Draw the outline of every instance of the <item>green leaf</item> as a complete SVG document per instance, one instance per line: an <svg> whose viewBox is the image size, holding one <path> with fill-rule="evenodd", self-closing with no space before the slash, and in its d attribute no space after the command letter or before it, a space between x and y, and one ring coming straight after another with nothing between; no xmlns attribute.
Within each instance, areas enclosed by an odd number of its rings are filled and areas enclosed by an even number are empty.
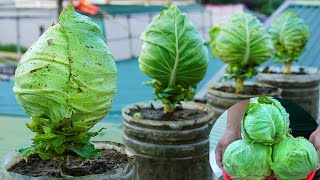
<svg viewBox="0 0 320 180"><path fill-rule="evenodd" d="M219 35L220 29L219 27L214 27L212 28L211 28L209 32L210 38L210 46L212 50L212 54L213 56L217 56L215 50L216 40L218 33Z"/></svg>
<svg viewBox="0 0 320 180"><path fill-rule="evenodd" d="M265 180L267 176L271 175L272 171L271 170L268 162L271 157L272 151L271 147L265 146L261 144L257 143L252 144L244 140L237 140L230 144L227 148L224 153L223 160L223 166L228 175L233 179Z"/></svg>
<svg viewBox="0 0 320 180"><path fill-rule="evenodd" d="M68 146L68 150L69 149L73 151L79 155L80 156L84 158L87 158L98 157L102 155L102 152L100 150L96 149L95 148L93 144L91 143L87 143L83 146L79 147L72 146Z"/></svg>
<svg viewBox="0 0 320 180"><path fill-rule="evenodd" d="M254 143L259 143L267 145L271 145L276 143L287 137L289 132L289 116L283 107L278 101L274 99L270 99L266 97L259 97L257 101L253 102L250 102L245 112L243 120L243 124L244 138L248 141Z"/></svg>
<svg viewBox="0 0 320 180"><path fill-rule="evenodd" d="M35 148L33 147L27 147L29 148L24 148L17 150L23 155L21 156L28 157L30 155L35 153Z"/></svg>
<svg viewBox="0 0 320 180"><path fill-rule="evenodd" d="M305 179L307 176L309 174L317 168L319 162L319 158L317 152L312 143L311 143L306 139L302 137L294 138L290 137L285 139L274 146L273 150L273 154L272 161L270 164L271 168L274 172L275 176L279 179L284 180L301 179Z"/></svg>
<svg viewBox="0 0 320 180"><path fill-rule="evenodd" d="M15 79L14 90L17 101L32 118L32 122L26 126L37 135L33 138L33 147L20 150L25 156L34 153L45 159L53 157L63 157L66 153L70 153L68 147L73 146L75 150L81 152L82 149L87 149L93 152L92 147L87 144L90 138L98 134L100 132L87 132L106 115L111 108L116 89L117 81L117 71L114 58L106 44L98 26L88 17L77 13L72 4L62 11L59 17L59 23L52 26L32 45L19 62L15 75Z"/></svg>
<svg viewBox="0 0 320 180"><path fill-rule="evenodd" d="M299 56L303 53L305 46L310 35L309 27L304 21L298 14L291 10L287 10L282 13L274 20L269 29L269 32L272 38L276 52L275 56L277 63L282 62L282 63L286 62L290 62L297 61Z"/></svg>
<svg viewBox="0 0 320 180"><path fill-rule="evenodd" d="M185 92L185 88L191 93L193 88L203 79L206 74L208 63L208 52L204 44L204 40L200 36L195 27L187 18L185 14L181 13L179 9L175 6L168 6L157 16L153 20L142 34L141 39L143 42L142 50L139 58L140 70L148 76L156 80L152 85L155 89L155 93L157 97L164 92L171 94L170 97L179 93L177 90ZM180 96L176 98L170 98L166 95L169 100L172 104L178 103L186 97L189 93L184 93L184 96ZM180 89L176 87L181 86Z"/></svg>
<svg viewBox="0 0 320 180"><path fill-rule="evenodd" d="M59 18L59 23L49 28L30 48L23 56L18 65L15 76L14 91L18 102L23 108L32 118L33 122L27 126L34 132L44 133L41 127L46 126L52 129L58 129L62 132L73 134L87 131L91 128L108 113L112 105L117 83L117 71L114 59L108 47L107 46L98 26L86 16L77 13L72 6L68 6L61 14Z"/></svg>
<svg viewBox="0 0 320 180"><path fill-rule="evenodd" d="M266 61L273 55L273 46L272 41L270 35L266 31L263 26L257 18L252 15L243 12L239 12L234 14L229 21L226 22L219 27L219 30L216 28L211 29L210 34L210 46L214 54L231 67L237 67L237 69L231 68L228 73L231 73L231 78L250 78L255 74L249 75L251 74L244 75L248 70L253 69L257 66Z"/></svg>

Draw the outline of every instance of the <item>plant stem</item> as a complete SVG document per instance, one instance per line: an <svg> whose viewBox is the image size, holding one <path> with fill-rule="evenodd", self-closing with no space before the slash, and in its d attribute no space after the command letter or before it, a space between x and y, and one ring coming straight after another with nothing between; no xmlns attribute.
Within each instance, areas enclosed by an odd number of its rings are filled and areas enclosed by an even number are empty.
<svg viewBox="0 0 320 180"><path fill-rule="evenodd" d="M236 78L236 92L237 94L241 94L243 92L244 86L244 79L240 78Z"/></svg>
<svg viewBox="0 0 320 180"><path fill-rule="evenodd" d="M170 108L170 104L164 104L164 113L174 113L172 112L175 110Z"/></svg>
<svg viewBox="0 0 320 180"><path fill-rule="evenodd" d="M291 62L286 62L285 65L284 74L290 74L291 66Z"/></svg>

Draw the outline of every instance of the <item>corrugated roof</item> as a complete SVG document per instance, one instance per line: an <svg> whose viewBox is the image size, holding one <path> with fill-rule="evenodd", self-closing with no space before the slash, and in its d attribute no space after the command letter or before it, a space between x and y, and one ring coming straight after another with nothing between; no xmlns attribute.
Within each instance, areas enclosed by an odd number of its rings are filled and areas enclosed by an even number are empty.
<svg viewBox="0 0 320 180"><path fill-rule="evenodd" d="M320 45L319 41L320 35L320 1L303 1L303 4L299 1L293 1L290 3L288 3L286 7L281 10L289 9L294 11L298 13L306 22L309 26L311 33L310 37L306 46L305 51L299 58L298 62L293 65L310 66L320 68ZM266 63L263 64L263 66L274 65L273 60L271 60ZM279 12L276 13L274 17L272 17L271 21L274 19Z"/></svg>
<svg viewBox="0 0 320 180"><path fill-rule="evenodd" d="M147 6L143 5L96 5L104 11L112 15L124 15L128 14L151 13L157 13L163 10L164 6L162 5L151 5ZM197 4L190 4L188 5L181 5L177 6L184 12L197 11L203 10L203 8L201 5Z"/></svg>

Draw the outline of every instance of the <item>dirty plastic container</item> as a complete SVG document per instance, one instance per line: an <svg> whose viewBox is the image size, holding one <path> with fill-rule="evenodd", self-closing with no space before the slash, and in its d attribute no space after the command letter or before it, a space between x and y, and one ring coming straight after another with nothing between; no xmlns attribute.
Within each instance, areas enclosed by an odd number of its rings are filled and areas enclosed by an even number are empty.
<svg viewBox="0 0 320 180"><path fill-rule="evenodd" d="M212 180L213 175L209 161L209 135L214 122L212 118L214 114L211 107L204 104L191 102L182 103L183 109L195 109L205 111L208 113L206 116L190 120L172 121L165 121L142 119L137 119L129 115L130 109L140 109L146 107L151 107L151 103L141 103L130 105L124 108L123 109L122 113L124 128L123 140L124 144L134 150L136 154L136 171L135 175L137 180L191 180L195 179L208 180Z"/></svg>
<svg viewBox="0 0 320 180"><path fill-rule="evenodd" d="M21 161L23 157L20 153L15 153L7 156L4 161L3 177L2 178L0 173L0 179L3 180L113 180L117 179L126 180L133 180L134 176L135 169L134 164L135 159L134 156L134 152L130 149L119 143L110 142L96 141L97 142L93 142L93 143L97 149L113 149L127 155L128 157L132 157L131 159L125 167L121 168L117 168L101 174L95 174L84 176L76 177L65 175L64 174L62 178L42 177L35 177L23 175L17 173L11 172L6 171L15 164Z"/></svg>

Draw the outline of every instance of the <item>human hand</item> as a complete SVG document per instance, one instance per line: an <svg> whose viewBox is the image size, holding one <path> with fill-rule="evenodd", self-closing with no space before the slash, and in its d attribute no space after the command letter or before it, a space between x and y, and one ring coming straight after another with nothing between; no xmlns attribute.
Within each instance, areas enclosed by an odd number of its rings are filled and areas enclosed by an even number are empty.
<svg viewBox="0 0 320 180"><path fill-rule="evenodd" d="M317 151L319 158L320 156L320 128L319 128L316 130L310 135L309 140L314 146Z"/></svg>
<svg viewBox="0 0 320 180"><path fill-rule="evenodd" d="M215 152L215 156L217 165L222 169L223 165L222 166L223 155L228 145L237 140L241 139L241 133L239 129L239 131L231 129L226 129L222 137L219 141L216 147Z"/></svg>

